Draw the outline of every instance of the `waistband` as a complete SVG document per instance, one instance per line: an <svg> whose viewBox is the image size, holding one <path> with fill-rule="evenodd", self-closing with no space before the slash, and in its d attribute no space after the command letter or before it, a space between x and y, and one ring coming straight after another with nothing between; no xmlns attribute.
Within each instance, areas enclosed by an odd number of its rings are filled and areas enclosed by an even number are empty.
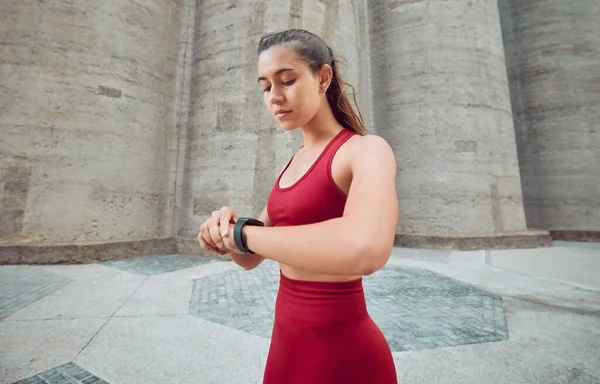
<svg viewBox="0 0 600 384"><path fill-rule="evenodd" d="M285 318L295 321L317 325L352 323L367 320L369 316L367 311L362 282L362 278L344 282L321 282L289 279L280 270L280 283L276 306L276 318Z"/></svg>

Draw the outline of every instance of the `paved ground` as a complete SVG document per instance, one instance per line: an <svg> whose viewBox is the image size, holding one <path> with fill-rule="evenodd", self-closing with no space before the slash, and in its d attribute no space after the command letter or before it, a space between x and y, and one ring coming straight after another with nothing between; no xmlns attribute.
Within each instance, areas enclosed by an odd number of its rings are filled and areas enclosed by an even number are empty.
<svg viewBox="0 0 600 384"><path fill-rule="evenodd" d="M64 266L0 266L0 384L23 383L137 384L172 383L260 383L268 348L279 275L276 263L266 263L247 273L233 263L182 255L162 256L158 255L100 264ZM403 249L397 247L385 268L363 280L369 312L388 340L394 354L400 383L545 383L600 383L600 244L557 243L551 248L462 252Z"/></svg>

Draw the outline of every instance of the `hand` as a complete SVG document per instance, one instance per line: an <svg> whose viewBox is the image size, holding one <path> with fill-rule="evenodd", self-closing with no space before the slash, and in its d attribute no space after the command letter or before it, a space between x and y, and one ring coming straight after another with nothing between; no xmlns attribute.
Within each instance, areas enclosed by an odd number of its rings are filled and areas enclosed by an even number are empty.
<svg viewBox="0 0 600 384"><path fill-rule="evenodd" d="M230 223L228 228L227 235L222 238L226 249L232 252L239 254L243 254L245 253L238 249L235 243L234 237L233 234L234 224Z"/></svg>
<svg viewBox="0 0 600 384"><path fill-rule="evenodd" d="M233 250L228 248L224 242L224 238L229 238L233 243L232 229L232 225L237 221L238 217L232 209L228 207L223 207L219 210L213 212L210 218L209 218L201 225L197 239L202 249L209 252L217 253L223 255L228 253ZM234 243L233 248L237 250Z"/></svg>

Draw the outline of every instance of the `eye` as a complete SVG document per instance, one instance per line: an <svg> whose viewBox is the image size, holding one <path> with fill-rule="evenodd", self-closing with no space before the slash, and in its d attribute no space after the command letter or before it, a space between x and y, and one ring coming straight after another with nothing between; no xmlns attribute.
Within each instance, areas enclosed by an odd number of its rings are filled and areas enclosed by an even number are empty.
<svg viewBox="0 0 600 384"><path fill-rule="evenodd" d="M293 80L290 80L286 82L282 82L282 84L286 86L290 86L290 85L294 84L295 80L296 79L291 79Z"/></svg>
<svg viewBox="0 0 600 384"><path fill-rule="evenodd" d="M261 89L261 90L263 93L266 92L270 91L270 87L266 87L268 88Z"/></svg>

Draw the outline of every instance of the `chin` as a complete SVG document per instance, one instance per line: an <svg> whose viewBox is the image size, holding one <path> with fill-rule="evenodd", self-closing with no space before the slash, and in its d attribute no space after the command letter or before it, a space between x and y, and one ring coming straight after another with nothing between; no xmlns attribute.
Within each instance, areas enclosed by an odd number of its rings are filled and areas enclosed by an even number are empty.
<svg viewBox="0 0 600 384"><path fill-rule="evenodd" d="M284 130L290 132L298 129L301 127L296 124L290 122L286 122L284 123L279 123L279 124Z"/></svg>

